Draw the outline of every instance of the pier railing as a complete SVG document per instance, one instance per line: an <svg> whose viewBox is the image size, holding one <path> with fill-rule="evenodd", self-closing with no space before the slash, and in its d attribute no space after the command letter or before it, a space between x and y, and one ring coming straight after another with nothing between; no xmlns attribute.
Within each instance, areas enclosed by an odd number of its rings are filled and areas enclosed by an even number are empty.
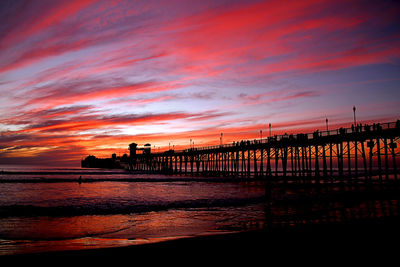
<svg viewBox="0 0 400 267"><path fill-rule="evenodd" d="M198 151L213 150L223 148L230 148L240 146L251 145L266 144L283 140L298 140L302 141L321 137L334 136L338 136L346 134L357 134L370 133L374 131L383 131L383 130L399 128L400 124L399 122L388 122L386 123L367 124L361 125L361 124L347 128L338 128L333 130L323 131L318 130L312 133L285 134L281 135L275 135L267 137L250 140L243 140L231 143L228 143L220 145L207 146L197 147L193 147L188 149L176 150L169 150L161 152L157 152L153 154L174 153L182 153L187 152Z"/></svg>

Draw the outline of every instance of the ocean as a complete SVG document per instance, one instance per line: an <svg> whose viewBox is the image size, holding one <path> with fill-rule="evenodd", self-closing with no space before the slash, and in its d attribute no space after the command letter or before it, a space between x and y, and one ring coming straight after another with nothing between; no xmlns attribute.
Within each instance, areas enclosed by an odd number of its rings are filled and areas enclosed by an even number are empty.
<svg viewBox="0 0 400 267"><path fill-rule="evenodd" d="M215 177L196 179L192 177L152 174L136 174L128 173L123 170L86 169L78 168L58 168L23 166L0 166L0 255L20 254L52 251L89 249L126 246L196 236L261 229L265 227L266 206L265 195L265 183L258 181L240 181L215 179Z"/></svg>
<svg viewBox="0 0 400 267"><path fill-rule="evenodd" d="M274 183L271 188L267 184L265 179L248 179L131 173L121 170L88 169L78 168L58 168L23 166L0 166L0 255L26 254L42 252L92 249L138 245L182 238L258 230L292 229L305 226L309 230L317 226L358 225L376 225L377 229L386 223L400 218L399 182L392 176L382 181L377 177L359 180L351 178L342 183L338 179L310 180L302 176L292 181L286 180Z"/></svg>

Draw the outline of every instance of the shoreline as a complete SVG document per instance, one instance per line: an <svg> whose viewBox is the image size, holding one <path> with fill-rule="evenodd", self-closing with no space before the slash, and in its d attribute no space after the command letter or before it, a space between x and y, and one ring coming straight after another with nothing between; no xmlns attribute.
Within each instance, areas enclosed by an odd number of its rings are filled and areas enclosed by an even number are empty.
<svg viewBox="0 0 400 267"><path fill-rule="evenodd" d="M43 252L39 253L6 255L0 256L0 258L14 260L25 260L63 259L68 260L73 259L102 261L115 258L121 260L125 259L146 260L156 256L172 258L187 257L199 257L203 260L208 259L219 259L227 257L231 259L238 258L244 258L250 256L254 259L261 260L265 257L278 259L287 255L307 255L311 253L317 253L321 255L329 255L340 251L340 255L355 256L359 253L371 253L375 255L391 253L395 256L398 251L398 242L400 235L400 218L383 218L382 220L357 223L353 224L305 225L299 225L283 229L276 229L252 230L240 232L221 233L182 237L171 239L166 237L163 241L116 247L91 249Z"/></svg>

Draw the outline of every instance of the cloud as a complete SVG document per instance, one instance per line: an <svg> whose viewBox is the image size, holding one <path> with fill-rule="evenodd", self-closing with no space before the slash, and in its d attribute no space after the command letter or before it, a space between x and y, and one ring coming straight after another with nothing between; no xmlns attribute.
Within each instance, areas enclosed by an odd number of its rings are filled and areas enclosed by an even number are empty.
<svg viewBox="0 0 400 267"><path fill-rule="evenodd" d="M25 23L20 20L14 19L15 24L13 26L14 30L7 31L7 34L4 34L2 40L2 47L11 45L11 44L30 37L30 36L41 32L55 26L63 20L71 16L81 10L85 8L93 2L93 0L75 0L70 2L66 5L61 1L44 3L39 7L31 6L33 13L27 12L29 6L33 3L23 3L20 7L19 11L29 16L24 17ZM41 16L37 16L38 9L41 9Z"/></svg>
<svg viewBox="0 0 400 267"><path fill-rule="evenodd" d="M211 77L214 73L227 77L237 74L241 77L256 77L262 75L280 75L290 72L295 73L316 72L343 69L353 67L387 62L394 57L399 58L398 41L383 44L371 42L371 33L365 32L365 28L373 21L381 26L389 23L387 20L377 20L375 9L364 7L360 10L356 1L347 3L347 12L340 12L342 3L309 0L311 1L273 1L252 3L216 10L212 9L174 22L165 26L165 30L176 34L167 47L169 54L176 54L180 62L175 72L190 75L202 75L202 77Z"/></svg>
<svg viewBox="0 0 400 267"><path fill-rule="evenodd" d="M262 93L255 94L241 93L237 95L238 104L234 104L236 108L248 106L257 106L265 104L271 104L289 101L292 100L296 100L313 97L317 97L321 95L321 93L315 90L299 90L288 89L284 90L278 90Z"/></svg>
<svg viewBox="0 0 400 267"><path fill-rule="evenodd" d="M51 1L46 5L39 4L28 7L21 7L22 12L26 15L23 19L15 21L15 24L9 24L10 30L6 30L6 34L2 37L0 46L4 51L8 51L7 55L3 55L0 67L0 74L30 66L48 58L62 55L69 52L76 52L109 44L118 39L122 44L124 39L129 40L131 36L143 30L144 19L140 20L135 16L130 16L125 12L120 12L120 16L113 19L121 23L111 23L112 18L107 18L109 23L103 23L102 27L98 27L96 18L110 15L107 10L110 9L111 3L88 0L76 0L66 3L63 1ZM110 68L118 68L131 65L137 62L163 56L162 54L158 54L145 57L126 60L126 56L117 62L108 66L101 66L106 70ZM36 12L27 12L25 8L30 8ZM38 9L40 9L41 16L37 16ZM100 65L93 72L101 70Z"/></svg>
<svg viewBox="0 0 400 267"><path fill-rule="evenodd" d="M48 118L47 114L41 117L42 121L38 123L28 125L24 129L17 131L17 133L36 132L52 133L69 132L75 132L98 129L114 127L115 128L138 125L140 126L145 125L151 125L183 119L191 121L198 121L221 117L227 115L227 113L217 113L212 111L208 111L204 113L196 113L176 112L160 114L145 113L143 114L126 114L112 115L84 114L77 114L73 117L68 119L53 119L45 120ZM77 111L78 107L74 109L65 109L69 111Z"/></svg>
<svg viewBox="0 0 400 267"><path fill-rule="evenodd" d="M3 51L10 50L9 55L14 55L14 58L4 61L0 69L0 73L15 69L20 68L46 57L57 55L65 52L77 50L94 43L96 38L90 38L78 40L72 40L66 36L77 33L79 27L77 23L71 24L67 27L63 26L63 31L57 31L56 27L61 26L61 22L77 13L95 1L83 0L81 1L70 1L67 6L62 1L46 3L42 3L37 6L31 6L32 2L21 6L18 14L24 14L25 16L19 20L11 19L15 22L9 25L10 29L5 31L1 39L0 46ZM47 36L38 40L40 41L34 41L38 34ZM36 15L40 12L41 16ZM15 51L16 47L20 48Z"/></svg>
<svg viewBox="0 0 400 267"><path fill-rule="evenodd" d="M31 98L27 102L28 105L39 104L49 107L49 108L61 105L72 104L82 102L86 102L94 100L117 98L139 94L169 90L168 85L160 84L150 81L140 82L136 83L120 82L118 81L115 83L99 79L94 80L89 79L80 80L67 82L51 84L40 88L36 88L31 91Z"/></svg>
<svg viewBox="0 0 400 267"><path fill-rule="evenodd" d="M0 101L1 119L0 157L17 158L19 153L33 161L35 156L44 160L50 157L52 151L61 158L78 160L78 153L106 153L126 150L126 145L134 139L163 146L173 138L177 147L184 147L192 137L198 144L218 144L221 131L227 141L256 138L266 117L272 121L276 132L308 130L320 126L320 119L313 117L316 109L342 114L341 110L332 106L332 91L342 84L347 90L345 94L335 96L335 102L344 105L354 101L358 108L372 106L370 102L383 107L379 114L364 112L377 118L396 113L395 105L387 106L385 98L396 99L398 86L396 66L400 57L398 26L399 5L390 2L370 1L326 1L322 0L288 1L210 1L173 2L123 1L8 1L0 4ZM127 128L135 129L133 136L126 136ZM370 84L366 80L387 81ZM344 122L347 116L338 115ZM357 94L347 88L356 88Z"/></svg>
<svg viewBox="0 0 400 267"><path fill-rule="evenodd" d="M0 164L5 164L9 165L10 163L14 164L23 165L55 166L79 166L83 155L87 154L86 148L81 146L70 146L66 147L62 147L45 150L39 147L37 152L35 147L31 147L22 152L22 148L19 149L12 154L4 155L4 153L0 152Z"/></svg>

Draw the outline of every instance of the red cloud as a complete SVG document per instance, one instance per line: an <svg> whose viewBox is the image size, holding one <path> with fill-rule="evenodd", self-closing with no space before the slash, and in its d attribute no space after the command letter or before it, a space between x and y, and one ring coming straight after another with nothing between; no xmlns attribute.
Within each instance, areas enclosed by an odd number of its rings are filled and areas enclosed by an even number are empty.
<svg viewBox="0 0 400 267"><path fill-rule="evenodd" d="M388 20L377 20L375 10L367 9L360 10L356 3L347 3L348 12L335 12L344 3L336 2L309 0L311 1L277 1L249 4L242 6L218 10L208 10L196 15L179 20L167 25L163 29L174 33L174 37L171 41L166 43L169 54L176 54L180 61L180 65L176 65L175 72L193 76L207 77L211 74L223 75L226 71L226 78L237 73L243 77L266 75L279 75L286 72L296 72L300 73L342 69L356 66L387 62L390 58L399 57L398 41L389 45L380 45L371 41L369 36L351 33L365 28L365 23L373 21L378 24L385 24ZM359 50L360 43L366 47ZM319 44L323 44L323 49L319 48Z"/></svg>
<svg viewBox="0 0 400 267"><path fill-rule="evenodd" d="M2 40L2 47L8 47L24 39L28 38L32 35L36 34L55 26L57 24L63 20L71 16L86 7L90 4L94 2L94 0L75 0L73 1L69 1L66 5L62 1L56 2L51 3L51 5L42 7L41 14L40 16L36 15L31 17L29 23L25 23L17 30L8 33Z"/></svg>
<svg viewBox="0 0 400 267"><path fill-rule="evenodd" d="M89 115L83 118L76 117L73 119L65 121L66 120L56 120L48 121L35 125L30 126L25 129L18 131L19 133L36 131L45 132L75 131L82 131L92 129L99 129L112 126L118 127L119 126L138 125L160 123L158 122L180 119L192 116L191 114L179 113L172 113L168 114L129 115L111 116L106 116L100 117L95 115L91 116Z"/></svg>
<svg viewBox="0 0 400 267"><path fill-rule="evenodd" d="M31 116L37 119L41 119L41 122L27 126L25 129L14 132L15 133L27 133L31 132L48 133L75 132L90 130L98 130L104 128L117 128L126 126L141 125L152 125L160 123L169 122L176 120L185 119L191 121L198 121L207 120L224 116L225 114L221 114L210 111L205 114L201 113L190 113L178 112L162 114L143 114L139 115L135 114L125 115L117 115L109 116L92 114L94 115L87 114L83 115L78 113L73 117L66 119L56 119L46 120L49 114L58 113L60 117L62 112L69 114L73 112L79 112L80 109L86 110L86 107L73 107L75 108L58 109L48 112L37 112L32 114Z"/></svg>
<svg viewBox="0 0 400 267"><path fill-rule="evenodd" d="M179 85L172 83L143 82L134 84L124 83L114 86L104 87L108 85L103 84L99 81L89 81L80 81L69 84L55 85L36 89L33 91L33 95L31 99L27 101L28 105L40 104L50 108L62 105L71 104L84 101L88 101L106 99L119 98L141 94L167 91L173 89L179 88Z"/></svg>

